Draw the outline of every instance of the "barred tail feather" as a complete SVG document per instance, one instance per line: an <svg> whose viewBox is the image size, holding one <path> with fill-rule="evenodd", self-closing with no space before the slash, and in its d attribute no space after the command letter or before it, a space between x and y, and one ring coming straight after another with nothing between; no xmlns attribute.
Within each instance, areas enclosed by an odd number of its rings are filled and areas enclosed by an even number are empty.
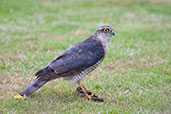
<svg viewBox="0 0 171 114"><path fill-rule="evenodd" d="M19 93L20 95L24 97L28 97L37 90L49 81L47 80L42 80L36 79L35 81L23 90Z"/></svg>

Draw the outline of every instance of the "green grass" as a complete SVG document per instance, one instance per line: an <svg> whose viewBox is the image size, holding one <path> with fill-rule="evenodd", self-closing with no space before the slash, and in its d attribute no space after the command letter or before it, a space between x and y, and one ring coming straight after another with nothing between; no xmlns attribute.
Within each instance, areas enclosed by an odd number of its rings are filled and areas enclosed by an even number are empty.
<svg viewBox="0 0 171 114"><path fill-rule="evenodd" d="M171 3L169 0L127 0L123 1L117 0L70 0L66 1L62 0L57 1L53 0L0 0L0 113L8 113L15 114L24 113L28 114L35 113L89 113L94 114L98 113L111 114L118 114L122 113L127 114L147 113L152 114L160 113L167 114L171 114L171 9L170 11ZM106 59L100 67L88 76L81 82L88 88L101 97L105 99L104 103L91 102L83 99L77 98L75 91L77 86L61 79L52 81L43 87L29 98L22 100L14 100L13 96L30 84L35 78L34 73L45 66L63 51L73 45L87 38L95 32L97 28L106 24L115 27L116 36L112 40Z"/></svg>

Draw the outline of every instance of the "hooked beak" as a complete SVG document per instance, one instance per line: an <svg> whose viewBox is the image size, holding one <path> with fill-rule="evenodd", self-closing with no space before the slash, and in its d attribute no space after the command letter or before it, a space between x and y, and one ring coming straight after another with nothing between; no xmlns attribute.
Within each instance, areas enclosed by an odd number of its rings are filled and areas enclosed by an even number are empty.
<svg viewBox="0 0 171 114"><path fill-rule="evenodd" d="M113 36L115 35L114 30L111 31L111 32Z"/></svg>
<svg viewBox="0 0 171 114"><path fill-rule="evenodd" d="M113 31L112 33L113 37L115 34Z"/></svg>

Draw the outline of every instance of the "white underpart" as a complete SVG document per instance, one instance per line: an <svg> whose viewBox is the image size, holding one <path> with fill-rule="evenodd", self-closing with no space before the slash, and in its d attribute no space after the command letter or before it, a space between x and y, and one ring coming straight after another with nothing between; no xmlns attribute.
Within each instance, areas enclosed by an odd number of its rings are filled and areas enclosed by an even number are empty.
<svg viewBox="0 0 171 114"><path fill-rule="evenodd" d="M105 47L106 45L106 51L107 51L109 46L111 37L103 36L104 35L99 35L98 38L104 45Z"/></svg>

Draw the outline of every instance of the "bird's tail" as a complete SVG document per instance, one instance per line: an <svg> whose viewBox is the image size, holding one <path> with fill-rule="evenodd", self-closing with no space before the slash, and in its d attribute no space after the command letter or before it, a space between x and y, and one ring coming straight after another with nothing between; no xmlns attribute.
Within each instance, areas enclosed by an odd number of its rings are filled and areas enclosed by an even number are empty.
<svg viewBox="0 0 171 114"><path fill-rule="evenodd" d="M22 98L25 97L23 98L28 97L37 90L49 81L47 80L42 80L36 79L36 80L23 90L17 95L13 97L16 98Z"/></svg>

